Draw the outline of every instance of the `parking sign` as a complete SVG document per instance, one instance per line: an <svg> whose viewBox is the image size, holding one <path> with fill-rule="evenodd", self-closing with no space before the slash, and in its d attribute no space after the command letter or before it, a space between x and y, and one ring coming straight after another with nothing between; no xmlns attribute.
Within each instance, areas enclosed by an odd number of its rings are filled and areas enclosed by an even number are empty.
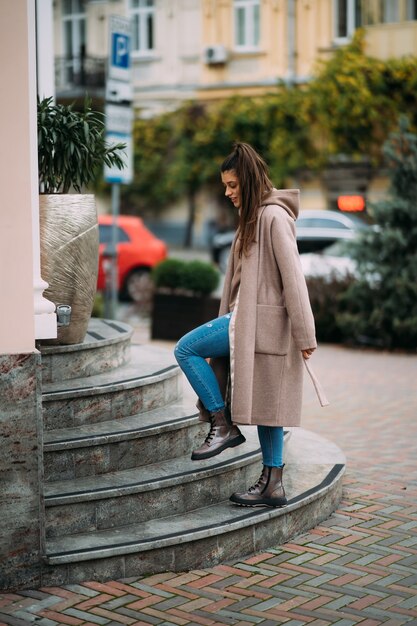
<svg viewBox="0 0 417 626"><path fill-rule="evenodd" d="M125 82L130 82L130 73L131 27L131 23L129 19L118 16L110 16L110 48L108 72L108 79L112 79Z"/></svg>
<svg viewBox="0 0 417 626"><path fill-rule="evenodd" d="M131 23L129 19L119 16L111 16L109 23L109 38L108 71L106 87L106 105L105 109L106 123L106 140L108 144L125 143L126 148L122 157L125 163L125 169L119 170L115 167L104 167L104 175L106 182L130 184L133 177L133 150L132 127L133 119L130 52L131 44Z"/></svg>

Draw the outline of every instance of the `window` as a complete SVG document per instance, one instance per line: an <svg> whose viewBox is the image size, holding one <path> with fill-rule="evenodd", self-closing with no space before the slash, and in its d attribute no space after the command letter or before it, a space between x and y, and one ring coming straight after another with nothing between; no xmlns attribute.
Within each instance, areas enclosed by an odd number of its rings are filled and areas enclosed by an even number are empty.
<svg viewBox="0 0 417 626"><path fill-rule="evenodd" d="M154 0L130 0L130 14L132 21L132 50L141 53L145 53L154 49L154 12L155 14Z"/></svg>
<svg viewBox="0 0 417 626"><path fill-rule="evenodd" d="M83 64L85 55L86 35L86 27L85 0L64 0L62 8L63 12L62 22L63 26L64 74L64 79L65 83L73 83L78 80L83 69Z"/></svg>
<svg viewBox="0 0 417 626"><path fill-rule="evenodd" d="M254 49L259 47L260 35L260 0L234 0L235 43L236 48Z"/></svg>
<svg viewBox="0 0 417 626"><path fill-rule="evenodd" d="M409 20L416 20L417 18L417 0L407 0L406 5L406 19Z"/></svg>
<svg viewBox="0 0 417 626"><path fill-rule="evenodd" d="M112 243L113 239L112 240L113 234L113 225L107 225L99 224L99 239L100 243L108 244ZM117 240L119 243L124 242L128 242L130 241L129 237L125 231L121 228L117 226Z"/></svg>
<svg viewBox="0 0 417 626"><path fill-rule="evenodd" d="M351 37L356 29L361 25L361 4L360 0L334 0L335 32L335 39L343 40Z"/></svg>
<svg viewBox="0 0 417 626"><path fill-rule="evenodd" d="M382 0L382 22L387 23L398 22L400 18L399 10L400 8L398 0Z"/></svg>

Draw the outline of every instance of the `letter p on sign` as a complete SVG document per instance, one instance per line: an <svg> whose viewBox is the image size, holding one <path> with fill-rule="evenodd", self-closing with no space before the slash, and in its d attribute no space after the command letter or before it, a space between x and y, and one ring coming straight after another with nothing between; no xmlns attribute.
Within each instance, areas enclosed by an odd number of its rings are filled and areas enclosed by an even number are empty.
<svg viewBox="0 0 417 626"><path fill-rule="evenodd" d="M115 67L127 69L129 66L129 38L127 35L119 33L112 33L112 65Z"/></svg>

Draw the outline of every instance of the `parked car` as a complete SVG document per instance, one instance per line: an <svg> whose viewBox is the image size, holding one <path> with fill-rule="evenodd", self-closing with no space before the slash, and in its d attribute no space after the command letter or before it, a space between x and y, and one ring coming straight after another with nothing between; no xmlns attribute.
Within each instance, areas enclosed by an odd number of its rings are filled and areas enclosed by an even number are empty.
<svg viewBox="0 0 417 626"><path fill-rule="evenodd" d="M315 252L323 249L337 241L354 239L359 231L369 228L369 225L363 220L357 216L329 210L310 210L301 212L296 222L297 244L300 253L311 252Z"/></svg>
<svg viewBox="0 0 417 626"><path fill-rule="evenodd" d="M118 287L120 298L140 302L150 300L153 285L150 276L150 271L153 266L167 257L167 245L155 236L144 224L140 217L120 215L117 220ZM106 250L112 242L113 219L112 215L100 215L98 219L99 229L99 267L97 289L104 291L106 287Z"/></svg>
<svg viewBox="0 0 417 626"><path fill-rule="evenodd" d="M349 250L349 242L343 241L338 241L318 252L305 253L300 255L302 269L306 278L321 278L330 281L333 279L343 279L349 276L355 277L356 273L356 262L351 258Z"/></svg>
<svg viewBox="0 0 417 626"><path fill-rule="evenodd" d="M211 246L211 256L212 260L219 268L222 273L225 273L232 243L236 232L233 230L226 231L217 233L212 237Z"/></svg>
<svg viewBox="0 0 417 626"><path fill-rule="evenodd" d="M359 217L328 210L310 210L301 212L296 222L296 231L297 243L300 254L319 251L324 249L337 241L353 240L359 231L370 227ZM225 272L232 242L234 237L234 230L215 234L212 239L211 253L213 262L217 264L222 272Z"/></svg>

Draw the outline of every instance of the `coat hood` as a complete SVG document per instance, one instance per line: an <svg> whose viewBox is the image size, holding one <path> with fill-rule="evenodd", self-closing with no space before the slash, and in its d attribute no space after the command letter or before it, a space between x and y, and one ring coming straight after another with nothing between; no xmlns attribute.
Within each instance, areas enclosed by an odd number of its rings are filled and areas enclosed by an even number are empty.
<svg viewBox="0 0 417 626"><path fill-rule="evenodd" d="M285 189L281 190L274 188L264 199L262 204L266 206L271 205L277 205L281 207L295 220L297 219L299 212L299 201L300 191L297 189Z"/></svg>

